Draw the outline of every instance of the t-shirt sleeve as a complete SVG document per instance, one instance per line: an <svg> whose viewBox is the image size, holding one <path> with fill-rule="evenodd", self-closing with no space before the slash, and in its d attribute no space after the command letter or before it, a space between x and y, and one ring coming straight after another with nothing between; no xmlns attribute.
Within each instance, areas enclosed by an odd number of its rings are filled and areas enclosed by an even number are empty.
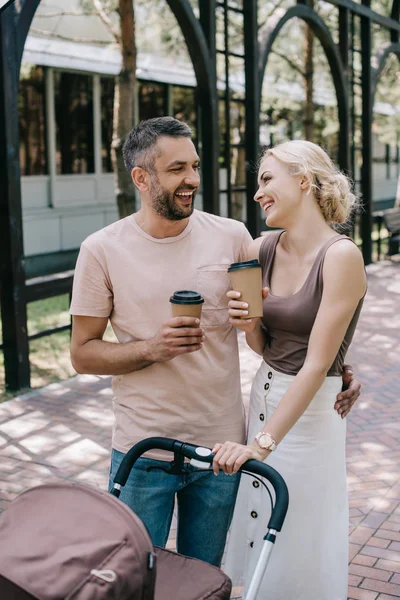
<svg viewBox="0 0 400 600"><path fill-rule="evenodd" d="M73 284L72 299L69 314L79 316L109 317L112 311L113 305L113 295L111 285L108 279L105 269L83 242L80 250L75 269Z"/></svg>
<svg viewBox="0 0 400 600"><path fill-rule="evenodd" d="M243 224L243 234L242 236L241 243L239 251L239 256L238 261L242 261L247 260L247 250L253 239L246 227Z"/></svg>

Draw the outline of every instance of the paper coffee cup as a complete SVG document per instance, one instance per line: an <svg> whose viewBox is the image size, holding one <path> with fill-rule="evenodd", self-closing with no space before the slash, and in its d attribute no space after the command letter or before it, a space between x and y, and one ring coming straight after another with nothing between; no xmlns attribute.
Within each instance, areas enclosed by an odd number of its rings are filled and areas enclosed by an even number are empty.
<svg viewBox="0 0 400 600"><path fill-rule="evenodd" d="M248 303L248 315L244 315L240 318L246 319L250 318L263 317L262 278L262 267L257 259L230 264L228 271L233 290L240 292L241 295L238 301Z"/></svg>
<svg viewBox="0 0 400 600"><path fill-rule="evenodd" d="M204 302L204 298L198 292L189 290L179 290L181 291L176 291L170 299L172 314L173 317L184 316L194 317L200 319L201 317L202 305Z"/></svg>

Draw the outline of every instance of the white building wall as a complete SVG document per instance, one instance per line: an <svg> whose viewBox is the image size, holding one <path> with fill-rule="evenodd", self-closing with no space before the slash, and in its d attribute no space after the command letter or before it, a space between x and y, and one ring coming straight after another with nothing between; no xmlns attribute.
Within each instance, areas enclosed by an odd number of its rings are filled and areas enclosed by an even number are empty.
<svg viewBox="0 0 400 600"><path fill-rule="evenodd" d="M113 176L108 174L99 176L91 175L68 175L56 177L54 189L56 193L53 199L53 207L49 206L49 177L43 176L22 177L24 244L25 256L77 249L87 236L118 219L118 213L113 188ZM395 197L399 179L398 165L391 164L390 180L386 176L386 164L379 163L373 166L373 198L377 200L391 199ZM220 196L220 216L227 216L227 197L223 192ZM226 189L226 170L220 169L220 189ZM200 191L196 196L195 208L202 210L202 196ZM243 194L243 203L244 207L242 219L246 221L245 202L245 194Z"/></svg>
<svg viewBox="0 0 400 600"><path fill-rule="evenodd" d="M28 36L23 59L28 62L47 65L46 77L47 109L47 138L49 175L21 177L22 194L25 256L29 256L76 249L88 235L116 220L118 216L113 187L113 174L101 174L100 139L100 96L99 73L116 74L119 69L120 54L111 48L93 48L88 45ZM73 69L93 74L94 80L93 95L95 155L95 173L82 175L57 175L55 165L55 128L53 67ZM192 67L181 65L167 65L165 60L157 63L148 56L142 56L137 73L141 78L185 85L196 85ZM373 167L373 199L382 200L396 197L400 165L390 164L390 179L384 163L376 163ZM227 216L227 194L220 193L220 215ZM220 190L227 189L226 170L220 169ZM202 199L200 191L195 202L196 208L202 209ZM242 220L246 220L245 194L244 195Z"/></svg>

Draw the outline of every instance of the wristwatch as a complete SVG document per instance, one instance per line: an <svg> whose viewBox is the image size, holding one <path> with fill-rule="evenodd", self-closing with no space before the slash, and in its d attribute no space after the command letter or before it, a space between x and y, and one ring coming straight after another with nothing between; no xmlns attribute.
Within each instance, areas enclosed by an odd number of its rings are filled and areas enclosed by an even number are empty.
<svg viewBox="0 0 400 600"><path fill-rule="evenodd" d="M269 433L262 431L260 431L255 437L255 439L260 447L267 450L272 451L276 449L277 445L275 441Z"/></svg>

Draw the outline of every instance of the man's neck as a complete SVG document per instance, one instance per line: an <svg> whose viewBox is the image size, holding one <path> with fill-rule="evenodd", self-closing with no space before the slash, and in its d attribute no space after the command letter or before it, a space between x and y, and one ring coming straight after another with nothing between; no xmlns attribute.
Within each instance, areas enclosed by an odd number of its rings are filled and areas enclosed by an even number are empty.
<svg viewBox="0 0 400 600"><path fill-rule="evenodd" d="M169 220L154 213L150 213L142 208L138 212L133 215L133 217L140 228L146 233L152 237L160 239L179 236L186 228L189 223L190 217L176 221Z"/></svg>

